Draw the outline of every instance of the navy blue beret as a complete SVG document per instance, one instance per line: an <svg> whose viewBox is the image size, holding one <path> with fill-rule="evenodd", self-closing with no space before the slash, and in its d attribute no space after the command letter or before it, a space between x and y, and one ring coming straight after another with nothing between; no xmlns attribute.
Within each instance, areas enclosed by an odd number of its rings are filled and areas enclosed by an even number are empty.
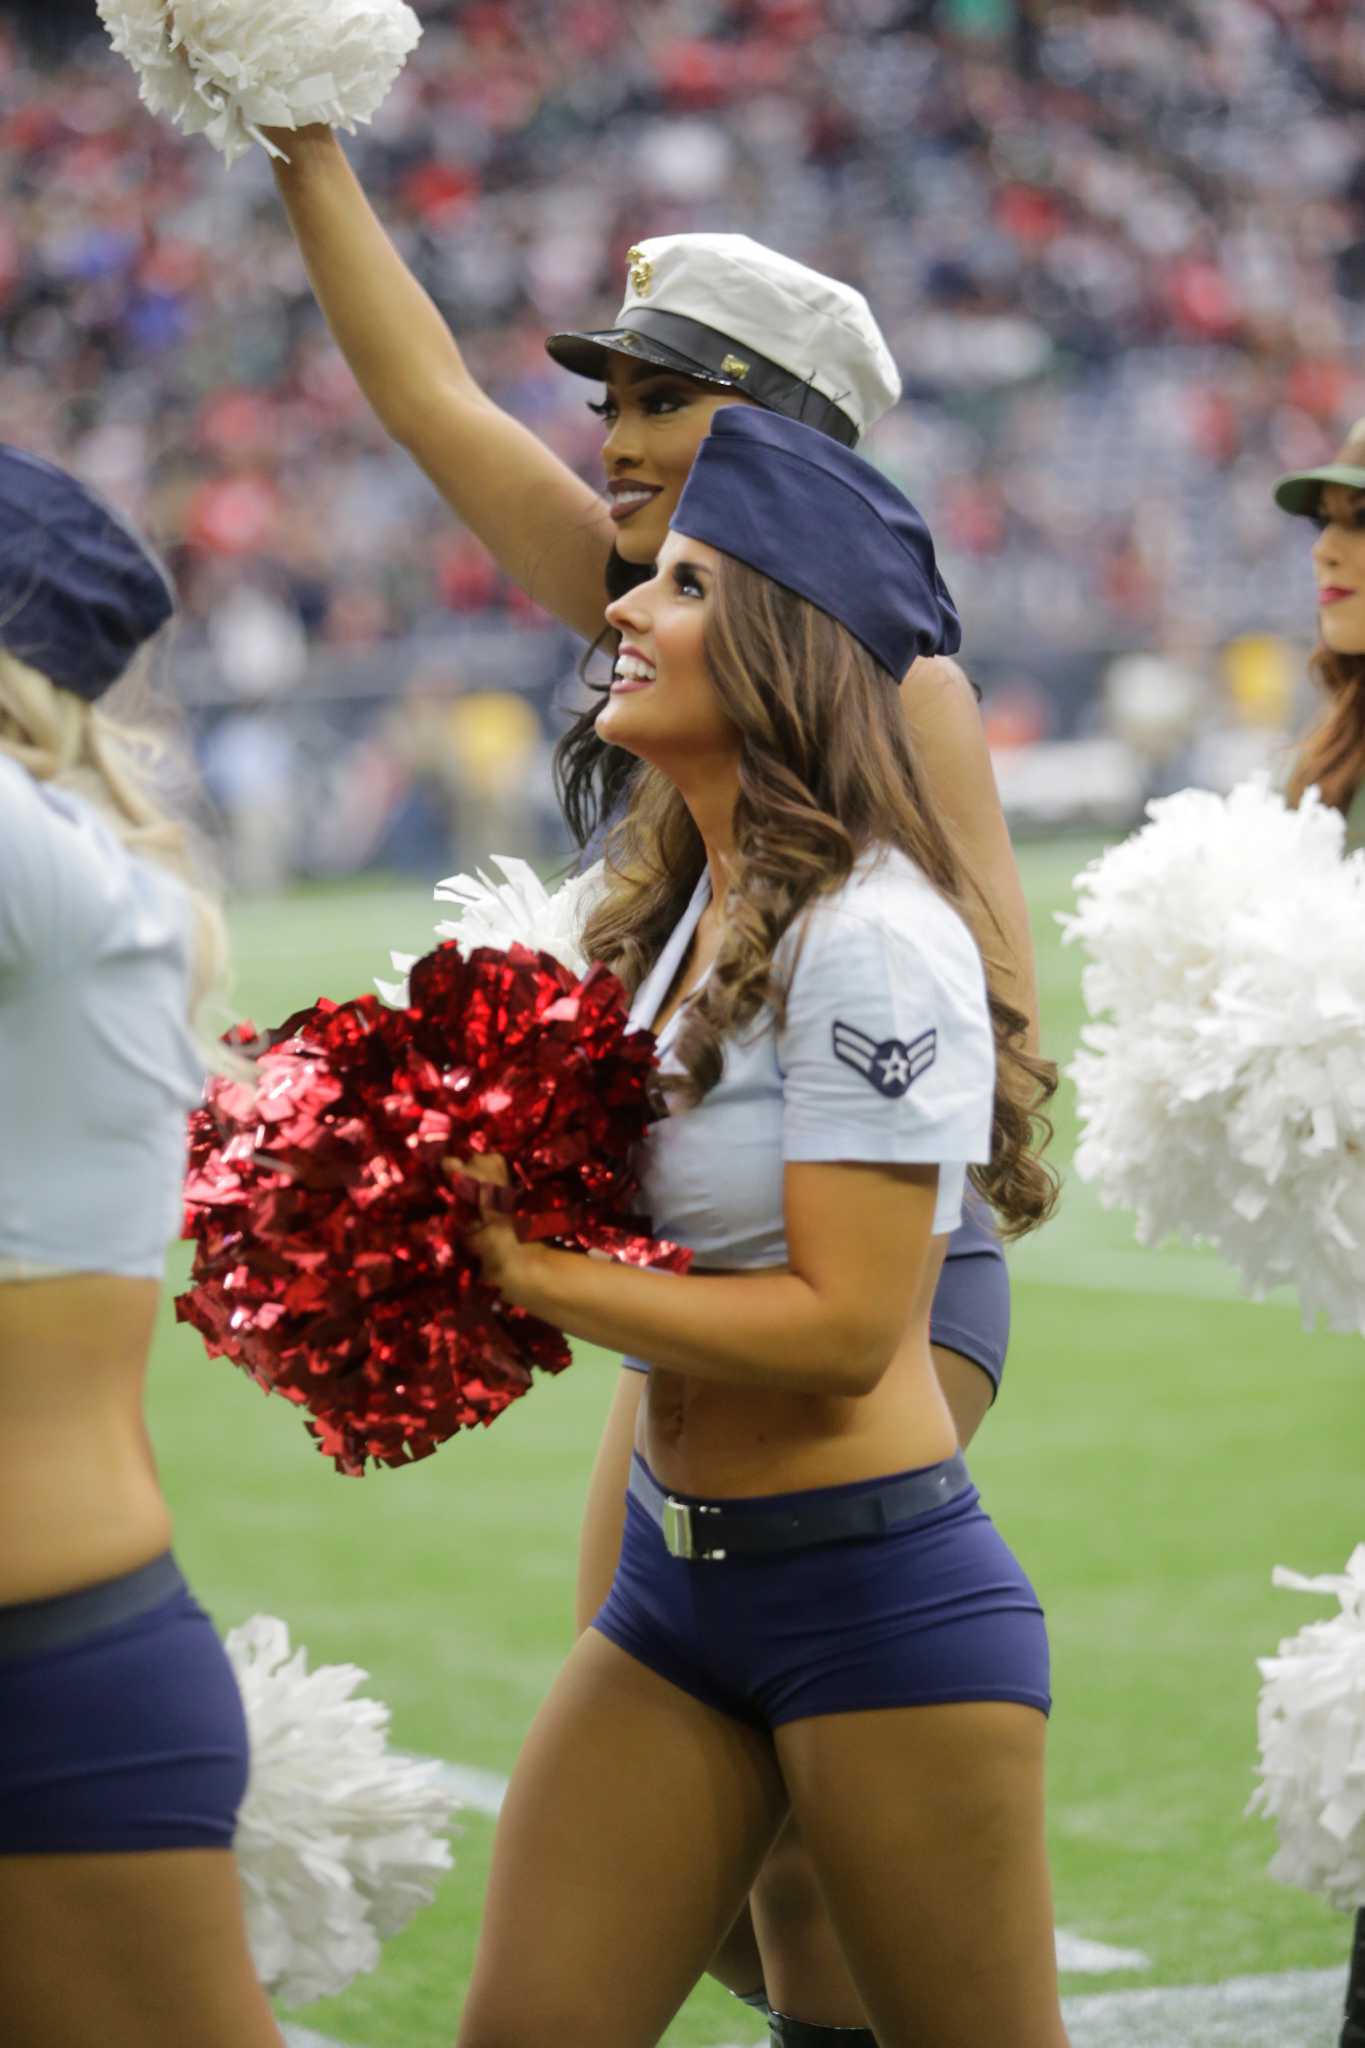
<svg viewBox="0 0 1365 2048"><path fill-rule="evenodd" d="M736 404L716 411L672 519L673 528L745 563L840 621L898 682L918 656L955 652L961 644L960 622L952 599L937 569L931 535L917 510L878 469L819 431L771 411Z"/></svg>
<svg viewBox="0 0 1365 2048"><path fill-rule="evenodd" d="M0 646L62 687L92 702L124 673L137 651L173 615L174 597L167 575L156 558L113 509L68 473L42 459L0 443Z"/></svg>

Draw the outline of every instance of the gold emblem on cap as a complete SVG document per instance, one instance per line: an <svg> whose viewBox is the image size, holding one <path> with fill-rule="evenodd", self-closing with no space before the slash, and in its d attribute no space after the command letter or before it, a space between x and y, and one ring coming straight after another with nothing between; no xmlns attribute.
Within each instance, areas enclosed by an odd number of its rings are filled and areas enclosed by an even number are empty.
<svg viewBox="0 0 1365 2048"><path fill-rule="evenodd" d="M720 374L738 380L745 379L751 368L750 363L733 354L727 354L723 359L720 366Z"/></svg>
<svg viewBox="0 0 1365 2048"><path fill-rule="evenodd" d="M639 247L632 247L627 253L630 286L638 296L643 297L648 295L652 285L654 266L652 262Z"/></svg>

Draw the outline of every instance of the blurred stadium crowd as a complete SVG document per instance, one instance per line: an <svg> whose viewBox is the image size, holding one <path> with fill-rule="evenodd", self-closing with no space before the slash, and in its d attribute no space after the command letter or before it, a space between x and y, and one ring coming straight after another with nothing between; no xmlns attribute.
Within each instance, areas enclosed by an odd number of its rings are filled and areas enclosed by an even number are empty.
<svg viewBox="0 0 1365 2048"><path fill-rule="evenodd" d="M966 624L965 654L1001 743L1085 734L1115 720L1188 738L1193 695L1255 726L1282 720L1312 634L1306 532L1271 507L1272 477L1324 456L1365 403L1365 12L1351 0L1172 0L1160 9L1000 0L418 0L427 36L375 127L351 147L370 194L492 394L592 478L600 439L581 386L543 356L552 326L605 321L619 302L627 246L644 235L702 227L741 229L862 286L888 332L907 396L869 445L927 511ZM66 460L138 513L171 554L186 602L175 667L223 810L256 807L237 833L239 879L265 881L289 866L348 867L375 856L425 864L456 808L496 830L499 802L532 807L553 840L545 756L573 680L577 645L512 589L369 419L316 314L261 155L231 171L148 118L88 8L44 3L0 27L0 435Z"/></svg>

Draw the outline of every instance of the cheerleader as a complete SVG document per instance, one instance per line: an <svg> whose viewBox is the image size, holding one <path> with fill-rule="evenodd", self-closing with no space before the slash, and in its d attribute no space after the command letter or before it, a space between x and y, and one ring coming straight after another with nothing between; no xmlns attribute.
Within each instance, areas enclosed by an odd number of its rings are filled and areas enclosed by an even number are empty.
<svg viewBox="0 0 1365 2048"><path fill-rule="evenodd" d="M648 1274L526 1243L492 1204L470 1242L507 1299L589 1341L649 1359L616 1579L530 1730L500 1820L476 1965L459 2035L463 2048L584 2040L640 2048L656 2042L725 1934L789 1809L795 1817L862 2003L882 2048L1009 2041L1012 2048L1064 2048L1043 1833L1043 1745L1049 1698L1044 1620L1029 1582L980 1507L930 1355L930 1308L943 1236L957 1224L969 1167L1012 1233L1042 1221L1056 1191L1035 1153L1033 1116L1053 1084L969 936L952 846L919 782L894 687L915 655L934 652L956 628L925 526L884 477L833 440L774 414L732 406L713 418L650 580L608 609L622 641L600 731L645 764L608 851L609 892L588 923L587 948L634 987L634 1021L657 1032L670 1110L648 1142L645 1195L657 1228L694 1250L692 1275Z"/></svg>
<svg viewBox="0 0 1365 2048"><path fill-rule="evenodd" d="M1311 519L1319 534L1311 550L1317 590L1319 643L1312 660L1312 670L1329 699L1325 713L1300 750L1289 779L1289 797L1296 803L1315 785L1324 801L1345 815L1347 853L1365 848L1365 417L1353 423L1342 446L1325 467L1284 477L1275 488L1275 502L1286 512ZM1365 1912L1356 1915L1340 2048L1365 2048Z"/></svg>
<svg viewBox="0 0 1365 2048"><path fill-rule="evenodd" d="M387 432L419 462L459 519L483 541L508 576L588 641L602 640L602 588L614 599L649 577L698 448L719 408L740 404L803 422L836 444L852 448L901 394L895 363L861 293L740 235L700 233L647 238L629 251L624 302L608 329L558 331L546 345L564 369L603 385L605 500L531 432L492 402L471 372L448 325L387 238L329 127L271 132L283 156L273 168L318 301L357 381ZM1027 913L971 683L948 655L959 646L955 622L935 653L908 662L900 696L916 766L957 846L1004 994L1030 1019L1037 1009ZM788 1831L765 1870L756 1903L765 1932L761 1957L747 1911L713 1960L713 1973L741 1997L830 2021L800 2035L809 2048L863 2020L795 1831ZM960 1225L949 1239L933 1307L933 1357L962 1445L968 1445L998 1391L1009 1337L1009 1277L987 1209L969 1193ZM580 1550L577 1619L585 1627L610 1586L620 1550L626 1478L641 1394L640 1360L624 1359L588 1489ZM557 764L566 817L586 845L624 802L635 759L602 735L596 700L561 742Z"/></svg>
<svg viewBox="0 0 1365 2048"><path fill-rule="evenodd" d="M173 1561L169 1518L143 1421L142 1394L167 1244L178 1232L186 1118L202 1087L190 1012L222 963L216 917L186 882L183 836L139 786L135 744L102 709L105 694L172 612L164 571L111 510L56 467L0 446L0 1185L0 1940L6 2048L282 2048L250 1959L231 1841L248 1770L243 1706L224 1650Z"/></svg>
<svg viewBox="0 0 1365 2048"><path fill-rule="evenodd" d="M1328 699L1327 711L1300 751L1291 774L1288 794L1295 803L1315 784L1325 802L1346 816L1348 851L1365 847L1365 418L1354 423L1340 451L1322 468L1285 477L1275 486L1275 501L1284 511L1310 519L1319 532L1311 552L1317 589L1319 643L1311 666Z"/></svg>
<svg viewBox="0 0 1365 2048"><path fill-rule="evenodd" d="M852 446L900 394L894 363L860 294L744 237L697 234L645 239L629 253L624 303L608 330L559 332L546 345L564 368L603 383L605 502L526 428L495 405L475 380L449 327L382 231L331 129L311 128L272 136L288 156L273 168L320 305L359 384L386 430L416 458L459 518L535 599L592 642L601 636L602 589L615 598L649 573L692 461L717 407L744 400L804 420ZM916 660L901 693L915 759L994 917L990 939L1013 999L1030 1018L1037 1012L1027 911L972 690L960 667L940 656ZM862 2019L795 1833L788 1833L767 1867L757 1903L766 1934L761 1956L746 1912L714 1960L714 1973L738 1995L855 2028ZM1009 1337L1010 1280L987 1214L971 1199L949 1244L934 1305L934 1359L965 1447L999 1390ZM624 1360L588 1487L580 1546L577 1617L585 1626L610 1584L620 1547L625 1480L640 1396L639 1361ZM623 799L632 759L598 737L594 703L566 736L557 759L567 819L583 843Z"/></svg>

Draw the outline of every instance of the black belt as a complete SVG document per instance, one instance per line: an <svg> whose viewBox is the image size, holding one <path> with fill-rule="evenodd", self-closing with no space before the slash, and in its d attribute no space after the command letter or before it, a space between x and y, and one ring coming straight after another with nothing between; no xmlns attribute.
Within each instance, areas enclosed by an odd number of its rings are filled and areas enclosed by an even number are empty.
<svg viewBox="0 0 1365 2048"><path fill-rule="evenodd" d="M761 1510L738 1502L682 1500L664 1492L636 1457L630 1466L629 1491L661 1529L666 1547L672 1556L699 1561L720 1561L730 1555L768 1555L824 1543L875 1537L960 1495L972 1483L960 1450L939 1464L889 1479L854 1494L824 1491L794 1496L788 1505Z"/></svg>
<svg viewBox="0 0 1365 2048"><path fill-rule="evenodd" d="M0 1661L53 1652L99 1632L132 1621L185 1589L185 1582L173 1556L169 1551L124 1575L64 1594L25 1603L0 1606Z"/></svg>

